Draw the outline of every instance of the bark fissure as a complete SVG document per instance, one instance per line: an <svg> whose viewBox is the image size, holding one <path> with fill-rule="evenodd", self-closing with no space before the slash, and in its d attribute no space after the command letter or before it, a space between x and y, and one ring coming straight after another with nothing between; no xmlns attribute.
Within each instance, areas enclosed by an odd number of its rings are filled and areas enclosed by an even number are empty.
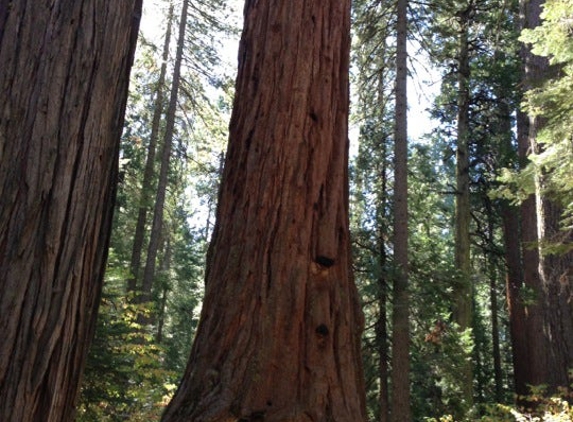
<svg viewBox="0 0 573 422"><path fill-rule="evenodd" d="M546 385L549 393L554 393L560 387L571 389L568 371L573 365L573 309L565 304L569 298L561 296L559 273L553 272L559 268L571 268L572 252L554 256L544 255L544 244L552 240L552 235L556 232L560 213L556 212L555 205L546 195L543 189L544 176L540 170L535 173L535 194L521 203L522 229L522 247L524 274L524 286L535 295L535 300L524 305L524 324L529 355L513 357L526 360L515 368L516 388L526 389L528 385ZM518 112L518 145L521 164L526 165L529 154L542 152L543 145L538 144L537 136L547 123L541 116L528 116ZM539 88L545 79L551 76L552 70L546 57L534 55L525 44L521 52L523 67L522 81L525 90ZM520 2L522 28L533 28L540 25L543 0L532 0ZM562 326L558 321L566 323Z"/></svg>
<svg viewBox="0 0 573 422"><path fill-rule="evenodd" d="M127 91L128 73L135 46L133 15L141 5L139 1L128 4L117 4L96 8L93 3L61 2L44 5L26 1L15 3L6 13L0 40L0 92L6 100L0 107L0 179L3 195L0 211L0 277L3 292L10 292L0 298L0 324L4 337L0 352L0 419L17 421L40 420L49 422L70 420L87 347L93 331L111 221L116 160Z"/></svg>
<svg viewBox="0 0 573 422"><path fill-rule="evenodd" d="M303 2L275 5L262 1L245 5L245 19L230 139L217 210L217 222L210 248L204 307L200 324L183 384L164 415L165 421L216 421L233 420L297 421L324 420L355 421L364 419L358 335L353 334L358 316L356 291L349 272L347 187L347 137L349 18L349 2ZM202 388L214 363L218 364L217 394L209 393ZM214 312L225 309L216 318ZM307 24L314 16L314 26Z"/></svg>

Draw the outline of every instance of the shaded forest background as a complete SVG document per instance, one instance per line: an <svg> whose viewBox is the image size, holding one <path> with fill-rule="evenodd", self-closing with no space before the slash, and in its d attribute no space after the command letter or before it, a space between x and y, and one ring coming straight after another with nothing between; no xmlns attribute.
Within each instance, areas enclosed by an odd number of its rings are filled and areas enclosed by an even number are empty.
<svg viewBox="0 0 573 422"><path fill-rule="evenodd" d="M525 316L511 316L512 290L517 287L520 307L533 309L541 298L534 285L516 286L513 272L524 268L519 243L524 229L515 218L524 199L536 193L558 205L553 232L542 245L530 243L527 248L543 248L542 256L561 258L560 291L571 311L571 217L573 209L571 62L573 53L570 37L573 6L570 1L553 1L553 17L558 23L522 34L519 2L511 0L436 1L431 3L408 2L408 63L410 84L408 126L408 255L409 363L410 403L413 420L475 420L497 412L508 416L517 394L525 394L515 375L516 363L533 343L516 343L512 326ZM158 419L185 369L201 306L206 252L212 230L233 98L235 46L240 30L241 5L220 0L205 2L165 2L147 3L132 76L120 156L120 179L103 294L96 331L83 380L77 418L81 421L144 421ZM395 163L394 156L397 34L395 2L354 0L353 21L350 204L354 275L362 298L365 317L363 350L369 420L388 421L392 394L392 339L397 331L392 319L396 309L395 280L399 271L395 255ZM520 152L518 121L523 112L543 114L545 130L540 132L540 149ZM539 80L524 79L522 37L536 46L535 52L554 57ZM461 138L466 143L468 204L460 211L459 151ZM460 266L459 220L467 213L467 268ZM558 382L537 386L527 403L546 390L571 399L570 390L555 390ZM567 331L563 344L553 344L571 358L572 331ZM537 88L524 98L525 88ZM572 412L564 409L564 422Z"/></svg>

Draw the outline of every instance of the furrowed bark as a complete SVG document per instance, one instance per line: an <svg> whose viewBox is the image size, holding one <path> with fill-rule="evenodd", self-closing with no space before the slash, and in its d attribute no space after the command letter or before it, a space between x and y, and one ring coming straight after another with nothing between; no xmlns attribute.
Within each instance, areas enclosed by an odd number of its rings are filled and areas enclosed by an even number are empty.
<svg viewBox="0 0 573 422"><path fill-rule="evenodd" d="M295 0L290 2L247 1L234 108L230 128L230 139L222 181L216 224L208 258L205 299L200 323L188 366L181 385L164 415L164 421L358 421L365 421L364 398L360 351L360 334L362 321L357 292L350 273L347 170L348 150L347 132L350 1L309 1Z"/></svg>
<svg viewBox="0 0 573 422"><path fill-rule="evenodd" d="M0 333L0 421L24 421L60 422L71 420L88 346L93 333L108 246L117 175L117 162L130 69L136 42L141 8L141 1L107 2L97 0L45 2L0 0L0 180Z"/></svg>

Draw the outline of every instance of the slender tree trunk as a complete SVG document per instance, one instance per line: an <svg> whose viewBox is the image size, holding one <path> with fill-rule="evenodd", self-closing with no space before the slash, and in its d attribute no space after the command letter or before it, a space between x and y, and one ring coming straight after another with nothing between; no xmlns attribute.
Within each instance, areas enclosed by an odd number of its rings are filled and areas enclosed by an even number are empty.
<svg viewBox="0 0 573 422"><path fill-rule="evenodd" d="M460 22L461 27L459 36L458 65L458 106L457 129L456 174L455 229L455 263L460 275L454 290L455 303L453 313L453 319L462 331L471 329L472 317L472 294L470 248L470 229L469 152L469 138L470 134L469 117L470 96L469 87L470 70L469 65L469 57L468 22L467 17L461 17ZM465 366L460 369L460 374L464 404L465 409L469 409L473 403L473 371L471 362L468 358Z"/></svg>
<svg viewBox="0 0 573 422"><path fill-rule="evenodd" d="M216 224L207 265L205 298L200 323L183 381L166 411L163 421L253 421L278 422L343 421L352 422L365 421L365 397L360 351L360 334L362 321L357 292L350 272L347 169L348 159L348 81L350 34L350 0L321 0L278 2L259 0L245 4L245 23L240 48L235 102L230 127L230 138L220 193Z"/></svg>
<svg viewBox="0 0 573 422"><path fill-rule="evenodd" d="M141 302L149 302L151 298L151 293L155 272L157 255L160 243L163 221L163 217L169 170L170 166L172 145L178 94L181 76L181 68L187 23L187 17L189 4L189 0L184 0L183 2L179 26L178 41L173 73L169 104L166 116L165 133L163 144L162 156L153 217L153 221L147 255L146 264L144 270L141 297Z"/></svg>
<svg viewBox="0 0 573 422"><path fill-rule="evenodd" d="M388 383L389 373L388 366L389 358L388 343L387 320L387 304L388 300L387 293L387 282L385 277L379 277L378 282L378 298L379 316L376 325L376 340L378 355L378 366L379 388L378 400L380 408L378 422L389 422L390 418L389 387ZM384 250L380 255L380 263L386 263L386 254ZM381 249L385 248L383 242Z"/></svg>
<svg viewBox="0 0 573 422"><path fill-rule="evenodd" d="M517 395L522 397L527 394L527 387L523 375L527 370L528 358L527 332L525 323L526 319L523 301L523 266L520 241L521 235L519 209L509 204L508 200L502 200L497 207L502 220L502 229L504 246L506 303L508 311L514 378L514 390ZM496 164L497 168L508 167L512 165L510 157L516 152L513 141L512 110L510 103L510 97L514 94L503 87L495 94L499 100L497 105L498 115L496 130L499 137L499 160ZM505 53L496 50L495 55L496 61L506 61ZM502 394L496 380L496 399L501 402ZM518 131L521 131L521 123L518 122Z"/></svg>
<svg viewBox="0 0 573 422"><path fill-rule="evenodd" d="M390 418L389 385L388 381L389 377L389 367L388 332L387 328L388 318L387 306L388 300L388 284L385 269L387 265L387 261L386 244L385 239L387 235L386 216L388 198L386 158L383 158L382 167L378 173L381 183L378 199L378 209L377 213L378 227L378 266L380 273L377 284L377 295L379 316L376 322L376 342L378 354L378 366L379 388L378 400L379 402L379 422L389 422ZM382 142L382 157L386 157L386 143Z"/></svg>
<svg viewBox="0 0 573 422"><path fill-rule="evenodd" d="M214 213L213 209L217 199L215 195L210 195L208 201L208 205L207 216L204 234L204 241L207 242L210 240L211 226L212 226L211 219ZM219 154L219 165L217 169L217 178L219 181L222 176L225 157L224 151Z"/></svg>
<svg viewBox="0 0 573 422"><path fill-rule="evenodd" d="M494 371L495 393L496 402L503 403L503 378L501 357L500 344L498 298L498 286L497 288L498 272L494 250L494 231L493 210L488 201L487 213L488 211L488 238L489 252L485 258L488 266L488 271L490 295L491 328L492 344L492 355Z"/></svg>
<svg viewBox="0 0 573 422"><path fill-rule="evenodd" d="M160 305L158 310L157 323L156 341L159 345L163 340L163 331L165 323L165 314L167 306L167 298L171 287L167 281L169 278L169 273L171 266L172 253L170 240L167 237L163 260L160 267L160 272L164 281L161 289L162 295L161 293Z"/></svg>
<svg viewBox="0 0 573 422"><path fill-rule="evenodd" d="M500 344L498 288L498 281L499 273L497 261L495 234L495 211L491 200L487 195L483 198L487 221L487 228L485 232L485 236L486 246L483 250L483 259L486 264L487 271L486 271L489 282L489 291L492 351L492 357L494 373L494 385L495 399L497 403L503 403L503 383L502 360ZM498 148L501 154L504 152L504 141L507 136L511 137L511 124L509 110L502 98L498 105L499 119L496 123L497 135L500 139L500 147ZM480 381L479 386L480 390L478 396L480 402L484 401L483 389ZM482 373L483 371L476 369L476 374ZM488 380L486 379L483 385L485 386ZM490 368L492 362L487 363ZM518 232L512 235L517 236Z"/></svg>
<svg viewBox="0 0 573 422"><path fill-rule="evenodd" d="M163 286L161 293L160 306L158 310L157 327L156 335L155 339L157 344L161 344L163 341L163 332L165 324L165 315L167 303L167 299L169 291L169 289L167 286Z"/></svg>
<svg viewBox="0 0 573 422"><path fill-rule="evenodd" d="M527 395L527 382L525 375L528 370L528 352L526 319L524 306L522 298L523 292L523 274L520 244L519 212L505 201L502 205L503 234L505 251L506 273L506 292L512 352L514 379L514 391L519 396Z"/></svg>
<svg viewBox="0 0 573 422"><path fill-rule="evenodd" d="M388 295L389 287L386 267L388 263L386 239L388 231L388 201L389 197L388 180L388 141L382 137L379 142L381 160L377 161L376 171L380 184L376 206L376 216L378 228L377 236L378 240L378 266L379 276L377 282L377 297L379 314L375 330L378 358L378 368L379 388L378 397L379 409L378 422L390 422L389 364L390 358L389 349L388 318ZM378 102L380 124L384 124L384 111L387 98L385 94L386 85L385 74L386 69L383 65L379 70L378 87Z"/></svg>
<svg viewBox="0 0 573 422"><path fill-rule="evenodd" d="M472 351L472 366L474 377L475 377L474 398L478 403L483 403L485 399L484 393L486 389L486 384L489 380L486 378L484 368L488 362L482 357L482 353L480 353L480 349L485 349L485 332L482 331L483 328L478 320L477 315L474 314L473 326L474 328L474 338L476 344ZM476 305L475 299L473 299L472 307L475 309Z"/></svg>
<svg viewBox="0 0 573 422"><path fill-rule="evenodd" d="M88 348L93 334L108 247L118 170L117 163L129 77L138 30L142 2L62 1L0 1L0 219L0 378L0 420L14 422L28 421L59 422L73 421L73 409Z"/></svg>
<svg viewBox="0 0 573 422"><path fill-rule="evenodd" d="M407 26L408 0L397 0L397 41L396 64L396 88L394 168L394 257L396 268L394 280L392 350L392 395L391 418L392 422L409 422L412 418L410 404L409 315L408 270L408 228L407 139Z"/></svg>
<svg viewBox="0 0 573 422"><path fill-rule="evenodd" d="M164 89L172 27L173 13L173 4L170 4L168 15L167 26L162 56L162 62L155 92L155 100L151 131L148 150L141 189L141 196L139 206L130 264L131 272L127 287L129 293L136 290L139 277L146 225L147 221L147 214L150 207L156 155L157 142L159 135L159 130L163 111L164 93Z"/></svg>

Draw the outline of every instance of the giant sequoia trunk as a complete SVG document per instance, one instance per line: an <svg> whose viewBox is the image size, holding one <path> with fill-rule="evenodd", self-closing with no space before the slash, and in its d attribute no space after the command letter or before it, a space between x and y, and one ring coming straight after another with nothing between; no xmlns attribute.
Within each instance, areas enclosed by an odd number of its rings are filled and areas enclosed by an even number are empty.
<svg viewBox="0 0 573 422"><path fill-rule="evenodd" d="M561 209L546 196L543 187L544 175L540 173L536 175L536 195L522 204L523 216L523 240L526 250L531 248L529 241L534 238L538 250L524 252L525 265L530 265L525 270L525 282L530 283L531 289L535 294L535 302L528 317L529 348L535 347L535 352L531 355L525 380L530 385L544 384L549 387L549 392L555 392L560 387L571 388L569 371L573 368L573 309L571 305L573 262L573 252L553 256L546 253L545 245L563 235L559 233L559 221ZM523 52L525 67L523 86L527 89L537 88L552 72L547 58L533 55L529 49L525 48ZM537 152L543 147L537 144L537 136L544 126L544 119L530 115L528 120L521 125L520 138L521 155L523 159L531 152ZM543 4L543 0L533 0L522 3L523 27L532 28L540 25L540 14ZM531 266L526 255L534 255L537 265L537 273Z"/></svg>
<svg viewBox="0 0 573 422"><path fill-rule="evenodd" d="M516 314L510 314L513 324L521 326L520 322L513 319L520 316L519 306L523 304L523 313L525 329L525 334L514 332L518 336L513 336L514 375L517 391L529 392L528 385L537 385L544 384L547 353L548 344L543 329L543 291L538 271L539 267L539 255L537 247L537 232L536 201L533 194L520 204L522 264L523 268L523 283L515 294ZM529 134L529 123L526 115L518 112L518 142L520 161L524 164L530 151ZM515 358L526 359L526 362L515 362ZM515 349L520 347L526 350Z"/></svg>
<svg viewBox="0 0 573 422"><path fill-rule="evenodd" d="M360 351L361 314L356 290L349 269L349 248L347 188L347 130L350 0L299 0L276 2L260 0L245 2L245 24L240 49L236 97L230 128L230 139L220 193L216 224L208 258L205 297L200 324L183 380L164 416L164 421L337 421L356 422L365 420L364 397Z"/></svg>
<svg viewBox="0 0 573 422"><path fill-rule="evenodd" d="M573 253L569 252L561 255L547 254L544 249L545 242L551 242L564 237L559 224L562 212L562 208L547 198L541 198L538 202L538 219L541 250L540 259L540 277L545 295L544 329L549 341L547 361L547 377L544 383L549 386L549 393L555 393L561 388L565 388L571 393L573 389L572 385L573 355L573 301ZM571 243L571 234L569 233L567 241ZM539 183L544 183L541 175Z"/></svg>
<svg viewBox="0 0 573 422"><path fill-rule="evenodd" d="M16 1L0 0L0 238L0 421L26 421L59 422L71 420L79 382L89 342L93 333L110 231L117 172L117 162L130 69L137 36L141 1Z"/></svg>

